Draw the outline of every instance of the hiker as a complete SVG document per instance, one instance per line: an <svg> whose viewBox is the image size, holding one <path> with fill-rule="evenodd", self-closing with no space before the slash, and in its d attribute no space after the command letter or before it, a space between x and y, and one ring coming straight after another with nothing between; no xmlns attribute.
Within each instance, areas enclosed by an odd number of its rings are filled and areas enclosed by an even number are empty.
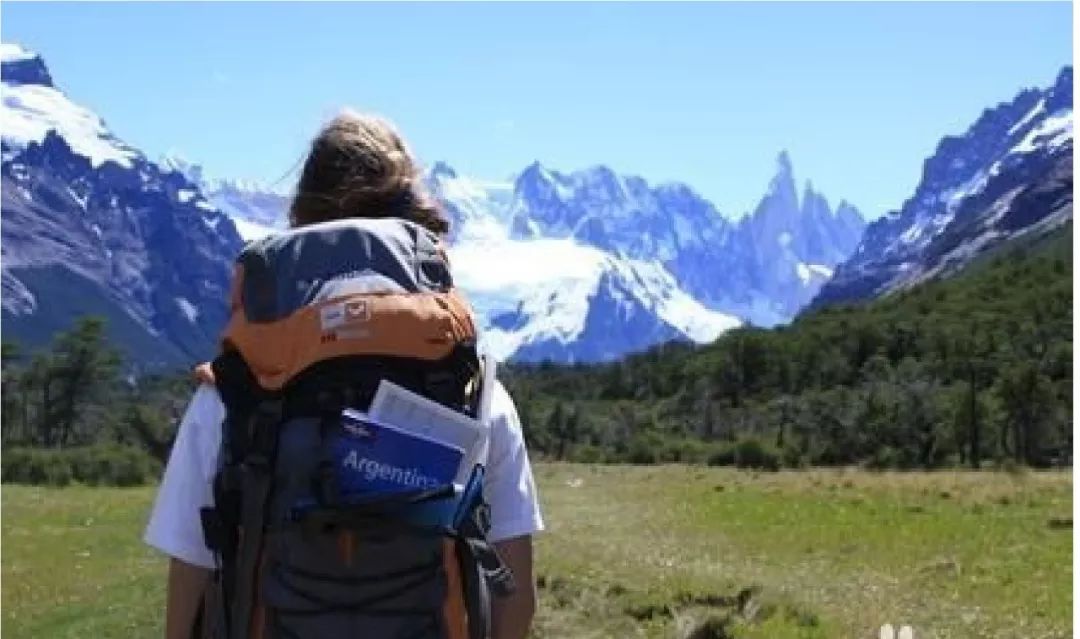
<svg viewBox="0 0 1080 639"><path fill-rule="evenodd" d="M445 237L450 226L422 185L414 158L391 124L380 118L345 112L322 129L311 145L290 210L290 235L341 222L343 226L397 224L407 231L419 229L417 236ZM223 431L228 433L227 404L232 411L236 402L226 394L222 379L212 379L218 370L203 366L198 374L203 382L196 391L182 419L145 534L145 542L169 555L165 632L167 639L188 639L201 622L203 603L220 556L212 551L202 521L207 512L215 513L216 478L225 456L222 449ZM482 484L483 497L489 508L486 538L512 576L512 593L490 597L490 636L494 639L523 639L527 634L536 606L536 593L532 567L532 535L544 529L533 477L515 404L502 386L496 383L490 395L490 437ZM228 330L236 329L236 294L241 284L235 282L233 298L234 317ZM274 351L276 344L254 342L254 350ZM317 636L302 635L299 639L320 639L321 633ZM440 247L434 259L446 259ZM363 559L363 546L356 556Z"/></svg>

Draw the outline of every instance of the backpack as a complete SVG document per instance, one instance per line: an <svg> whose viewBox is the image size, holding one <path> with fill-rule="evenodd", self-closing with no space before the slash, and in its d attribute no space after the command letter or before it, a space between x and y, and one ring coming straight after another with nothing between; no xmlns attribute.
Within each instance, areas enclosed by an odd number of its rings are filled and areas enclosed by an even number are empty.
<svg viewBox="0 0 1080 639"><path fill-rule="evenodd" d="M487 541L488 509L482 497L483 466L478 463L465 487L427 485L386 495L344 495L334 445L341 435L343 409L367 410L380 380L387 380L461 413L477 417L482 373L470 307L454 288L446 257L433 233L409 221L386 218L337 220L303 227L248 244L238 257L221 353L209 365L226 409L219 469L214 481L214 506L201 511L204 537L218 564L201 613L199 634L217 639L310 639L360 637L367 639L485 639L490 635L489 599L512 591L512 577Z"/></svg>

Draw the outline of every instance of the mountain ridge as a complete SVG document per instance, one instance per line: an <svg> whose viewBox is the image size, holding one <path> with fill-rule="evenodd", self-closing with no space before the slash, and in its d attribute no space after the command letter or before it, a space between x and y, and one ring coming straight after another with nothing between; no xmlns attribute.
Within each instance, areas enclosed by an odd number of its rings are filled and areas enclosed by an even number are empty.
<svg viewBox="0 0 1080 639"><path fill-rule="evenodd" d="M1072 131L1072 66L1066 66L1058 74L1053 84L1044 89L1022 89L1013 99L985 109L962 135L945 136L923 164L923 172L913 195L896 210L869 225L851 258L840 265L834 278L822 288L813 304L818 305L872 298L903 288L930 276L940 275L1024 229L1003 227L1000 223L1028 215L1030 225L1044 218L1058 220L1071 219ZM1026 213L1011 209L1034 202L1022 194L1049 188L1067 197L1048 207L1027 207Z"/></svg>
<svg viewBox="0 0 1080 639"><path fill-rule="evenodd" d="M770 324L785 321L816 288L842 248L830 243L845 230L827 228L806 239L797 196L789 210L774 210L777 225L797 236L779 266L755 247L743 246L746 223L734 224L686 184L669 182L653 186L639 176L621 175L602 164L564 173L534 162L508 182L473 180L443 162L434 164L423 176L454 222L449 248L465 292L478 301L479 319L504 357L569 361L618 357L659 340L707 341L743 322ZM185 357L208 353L223 315L231 260L244 240L284 227L289 196L256 184L211 178L198 165L175 156L153 161L115 136L98 115L73 102L56 87L41 57L17 47L4 49L4 87L19 99L4 101L5 119L23 123L3 138L5 189L21 197L5 200L5 318L32 318L42 307L36 303L33 277L23 267L52 267L84 279L110 315L127 317L150 338L159 337ZM213 274L194 274L199 266L173 264L165 271L151 264L159 255L213 264ZM42 237L85 248L63 263L56 261ZM810 218L832 225L838 217L821 212L829 205L815 194ZM86 214L80 198L99 202L88 231L80 226ZM167 247L159 223L190 247L182 251ZM81 157L89 163L79 171L59 171L55 166L79 164ZM19 232L48 220L48 228L36 235ZM548 270L532 280L524 272L537 266ZM504 280L498 270L516 272L524 279ZM503 264L494 264L488 256L494 251L506 257ZM121 230L114 230L117 220L137 219ZM765 251L772 251L775 238L763 238ZM44 201L37 196L46 191L62 194ZM787 175L793 171L788 155L783 153ZM195 291L207 277L214 284Z"/></svg>
<svg viewBox="0 0 1080 639"><path fill-rule="evenodd" d="M69 100L55 85L41 57L11 45L3 45L4 121L1 173L3 189L3 319L9 336L20 336L31 345L41 345L73 321L72 313L92 311L112 318L111 335L133 360L149 366L174 365L211 354L225 319L224 301L228 293L233 257L242 244L229 217L212 208L184 176L162 169L113 135L98 116Z"/></svg>

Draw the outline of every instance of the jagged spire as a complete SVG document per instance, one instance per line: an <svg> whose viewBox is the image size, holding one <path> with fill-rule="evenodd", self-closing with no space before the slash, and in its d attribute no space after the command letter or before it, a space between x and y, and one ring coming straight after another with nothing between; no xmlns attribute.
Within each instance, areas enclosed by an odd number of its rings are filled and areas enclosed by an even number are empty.
<svg viewBox="0 0 1080 639"><path fill-rule="evenodd" d="M793 170L791 161L788 153L786 149L780 151L776 159L778 176L781 174L790 176L793 175Z"/></svg>

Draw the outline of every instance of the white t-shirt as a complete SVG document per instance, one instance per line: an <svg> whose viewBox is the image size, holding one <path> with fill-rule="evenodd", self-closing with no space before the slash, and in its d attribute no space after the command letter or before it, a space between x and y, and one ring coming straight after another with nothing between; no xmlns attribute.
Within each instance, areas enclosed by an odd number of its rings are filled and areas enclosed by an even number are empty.
<svg viewBox="0 0 1080 639"><path fill-rule="evenodd" d="M147 544L189 564L210 568L214 566L213 556L205 546L199 509L213 504L212 481L217 469L225 410L216 388L204 385L196 391L182 420L144 537ZM543 525L534 480L525 445L518 415L512 400L501 384L496 384L491 406L491 437L484 489L491 516L490 540L494 542L541 532Z"/></svg>

